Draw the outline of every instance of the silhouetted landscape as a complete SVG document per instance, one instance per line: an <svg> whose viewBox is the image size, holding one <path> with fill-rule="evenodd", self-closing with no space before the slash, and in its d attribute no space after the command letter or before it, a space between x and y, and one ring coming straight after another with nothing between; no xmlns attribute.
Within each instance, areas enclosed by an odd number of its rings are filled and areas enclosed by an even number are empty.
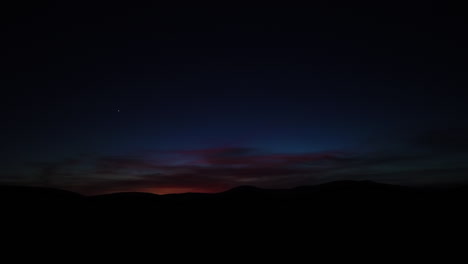
<svg viewBox="0 0 468 264"><path fill-rule="evenodd" d="M205 256L214 256L221 247L227 252L215 261L222 264L249 250L267 249L263 255L273 256L287 248L301 248L307 256L300 261L317 261L314 243L326 246L336 255L347 257L337 246L355 249L362 257L378 252L367 247L371 245L387 250L371 262L380 263L406 242L411 249L426 242L443 244L466 239L463 231L468 228L468 81L467 74L468 20L463 2L437 1L307 1L305 6L271 1L262 5L218 2L204 6L196 0L191 4L168 1L116 1L79 1L5 1L0 10L0 85L2 92L0 99L0 239L9 245L38 262L25 243L41 249L50 263L52 256L65 256L59 261L67 263L89 252L89 244L96 244L98 251L109 246L116 257L125 252L112 244L137 244L138 252L154 254L149 261L167 263L161 244L176 250L172 257L190 256L181 244ZM58 244L73 251L67 255L51 244ZM247 257L238 262L256 262ZM97 259L89 258L84 261L100 263ZM425 249L426 256L436 251ZM291 263L290 259L274 262Z"/></svg>
<svg viewBox="0 0 468 264"><path fill-rule="evenodd" d="M52 244L92 246L96 248L110 248L123 245L138 251L143 247L151 249L155 244L175 250L193 250L202 252L207 247L222 250L227 254L233 250L228 245L242 244L243 248L254 251L256 257L262 249L268 252L274 248L283 252L294 252L301 248L316 244L325 248L332 244L335 250L358 250L362 247L384 250L395 250L395 244L399 247L421 248L463 237L468 218L465 212L468 199L468 188L464 186L439 188L409 187L377 183L369 181L338 181L315 186L305 186L289 189L263 189L250 186L242 186L220 193L191 193L162 195L132 192L92 196L84 196L76 193L54 189L34 187L0 186L0 199L4 236L12 238L21 238L20 234L36 240L55 238ZM51 243L39 242L36 247L45 250ZM392 252L392 256L402 253ZM241 256L248 253L242 251Z"/></svg>
<svg viewBox="0 0 468 264"><path fill-rule="evenodd" d="M238 218L246 217L250 219L267 218L271 221L301 221L305 219L317 221L327 220L336 220L336 217L346 217L347 222L371 217L385 221L392 219L409 220L424 217L426 222L437 218L462 217L468 200L468 186L423 188L384 184L368 181L338 181L314 186L303 186L290 189L264 189L251 186L242 186L218 193L189 193L160 195L149 193L128 192L91 196L85 196L72 192L56 189L36 187L6 186L0 187L0 197L3 211L19 212L23 215L40 213L40 217L53 217L60 215L107 217L119 214L121 218L150 217L157 219L191 220L234 216Z"/></svg>

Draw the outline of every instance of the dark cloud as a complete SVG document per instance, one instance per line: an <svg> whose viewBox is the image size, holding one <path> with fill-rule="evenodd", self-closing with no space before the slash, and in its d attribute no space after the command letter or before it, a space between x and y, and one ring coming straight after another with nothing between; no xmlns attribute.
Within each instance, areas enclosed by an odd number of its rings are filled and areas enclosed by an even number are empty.
<svg viewBox="0 0 468 264"><path fill-rule="evenodd" d="M119 157L118 159L105 157L99 158L98 164L102 170L102 162L105 161L106 166L116 174L128 173L134 171L130 178L122 179L111 179L88 185L80 186L81 192L108 192L130 190L141 190L164 193L176 190L189 191L217 192L240 185L248 184L264 187L291 187L301 184L313 184L328 179L332 179L336 172L351 169L364 169L369 166L394 162L408 159L408 157L373 157L341 152L329 152L290 154L282 153L266 153L259 150L244 148L219 148L213 149L182 151L177 151L180 159L185 160L187 156L195 158L196 162L190 161L184 164L166 165L151 162L147 158L137 159L133 157ZM143 174L138 172L152 170L158 172ZM340 178L348 178L352 175L340 174ZM110 166L115 162L115 166Z"/></svg>
<svg viewBox="0 0 468 264"><path fill-rule="evenodd" d="M290 153L270 153L256 149L246 148L218 148L214 149L188 150L136 156L129 155L96 157L88 160L70 159L54 163L38 163L33 165L38 169L38 178L45 184L51 184L52 180L57 186L87 194L93 194L123 191L142 191L158 193L189 192L217 192L241 185L253 185L261 187L284 188L337 180L362 179L405 184L439 182L459 181L465 177L468 167L459 166L455 170L452 165L432 165L433 153L398 153L388 154L384 152L363 154L346 152ZM77 183L65 179L71 177L82 177ZM163 158L166 154L171 158ZM82 170L85 166L89 170Z"/></svg>
<svg viewBox="0 0 468 264"><path fill-rule="evenodd" d="M199 150L177 151L178 157L181 161L189 160L185 163L165 164L154 162L147 157L99 157L96 162L96 173L120 175L128 174L128 178L108 179L78 186L70 186L73 188L77 188L82 192L94 193L130 190L143 190L164 193L176 190L213 192L225 190L229 188L244 184L268 186L274 186L276 182L284 182L287 178L291 183L297 178L302 178L305 174L309 178L341 162L349 162L342 153L317 153L291 154L263 153L259 150L244 148L218 148Z"/></svg>
<svg viewBox="0 0 468 264"><path fill-rule="evenodd" d="M371 179L376 181L385 183L411 185L426 186L437 185L435 186L445 185L468 184L468 167L452 167L450 168L421 168L402 170L383 172L370 172L362 171L358 173L349 173L345 176L352 179Z"/></svg>
<svg viewBox="0 0 468 264"><path fill-rule="evenodd" d="M157 162L153 160L149 160L145 157L123 156L110 156L108 157L101 157L96 160L96 172L102 174L114 174L131 171L131 172L140 171L159 169L161 165L156 163Z"/></svg>
<svg viewBox="0 0 468 264"><path fill-rule="evenodd" d="M96 194L117 192L134 191L152 192L160 194L179 192L217 192L225 190L236 185L231 184L222 177L212 177L209 175L199 175L196 173L188 173L184 174L180 174L168 175L160 174L140 175L128 179L110 180L98 181L74 186L70 186L67 188L86 194Z"/></svg>
<svg viewBox="0 0 468 264"><path fill-rule="evenodd" d="M186 151L179 151L178 153L185 155L189 155L197 157L195 164L200 165L207 164L217 166L228 166L232 165L249 166L269 166L274 167L302 165L317 163L325 161L344 160L347 158L345 153L337 152L310 153L298 154L289 154L265 153L253 148L217 148L215 149L210 149Z"/></svg>

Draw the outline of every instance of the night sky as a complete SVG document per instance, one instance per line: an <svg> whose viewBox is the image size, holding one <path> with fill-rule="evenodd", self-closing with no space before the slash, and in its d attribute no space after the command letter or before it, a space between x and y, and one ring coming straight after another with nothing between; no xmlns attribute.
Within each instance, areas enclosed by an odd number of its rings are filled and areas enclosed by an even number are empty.
<svg viewBox="0 0 468 264"><path fill-rule="evenodd" d="M429 1L393 4L347 2L305 7L265 6L163 6L156 4L119 3L91 5L70 1L56 5L40 1L31 5L1 7L0 81L1 91L0 183L56 187L91 194L125 191L144 191L162 194L184 192L217 192L241 185L251 185L268 188L287 188L339 180L364 180L407 185L448 185L468 183L467 52L467 19L461 7L445 6Z"/></svg>

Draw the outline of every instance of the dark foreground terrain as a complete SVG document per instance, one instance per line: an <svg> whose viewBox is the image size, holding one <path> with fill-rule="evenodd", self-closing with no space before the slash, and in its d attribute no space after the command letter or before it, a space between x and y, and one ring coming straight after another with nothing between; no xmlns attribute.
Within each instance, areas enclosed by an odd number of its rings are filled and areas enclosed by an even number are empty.
<svg viewBox="0 0 468 264"><path fill-rule="evenodd" d="M27 240L54 237L54 241L64 241L84 239L89 243L108 244L110 240L117 243L136 243L144 241L147 246L159 243L201 248L207 245L224 247L234 244L251 248L264 247L286 247L290 245L311 247L312 243L334 247L347 247L376 246L391 250L394 246L406 244L411 248L426 243L446 244L465 239L465 229L468 222L467 211L468 189L464 187L444 188L414 188L363 181L343 181L314 186L309 186L280 190L269 190L246 186L215 194L184 194L162 195L143 193L120 193L89 197L61 190L41 188L4 186L0 187L1 219L3 235L10 233L12 237Z"/></svg>
<svg viewBox="0 0 468 264"><path fill-rule="evenodd" d="M49 220L59 217L70 221L85 218L99 219L110 217L115 221L133 220L170 221L183 221L191 222L201 220L212 221L216 219L241 223L255 221L261 219L271 222L294 222L299 224L303 221L320 222L352 223L354 221L412 221L420 218L426 221L445 220L455 221L464 218L468 200L468 188L464 186L445 188L420 188L383 184L367 181L340 181L314 186L306 186L289 189L264 189L248 186L242 186L220 193L210 194L192 193L161 195L146 193L119 193L95 196L83 196L79 194L62 190L36 187L0 186L0 205L5 216L3 220L31 216L38 220Z"/></svg>

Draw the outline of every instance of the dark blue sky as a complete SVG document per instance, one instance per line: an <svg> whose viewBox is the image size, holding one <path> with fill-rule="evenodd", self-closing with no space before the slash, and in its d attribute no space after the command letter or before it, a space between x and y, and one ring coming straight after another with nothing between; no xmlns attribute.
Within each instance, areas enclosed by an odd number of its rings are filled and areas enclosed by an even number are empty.
<svg viewBox="0 0 468 264"><path fill-rule="evenodd" d="M2 20L2 100L0 116L3 120L0 180L5 183L47 185L90 193L132 190L142 190L162 193L185 191L215 191L246 184L268 187L286 187L344 179L366 179L403 184L465 183L468 166L464 163L468 149L466 91L466 19L457 7L442 6L426 1L422 3L388 6L367 3L350 5L334 4L304 8L266 7L261 8L183 7L120 4L89 6L78 4L40 4L27 7L8 6Z"/></svg>

